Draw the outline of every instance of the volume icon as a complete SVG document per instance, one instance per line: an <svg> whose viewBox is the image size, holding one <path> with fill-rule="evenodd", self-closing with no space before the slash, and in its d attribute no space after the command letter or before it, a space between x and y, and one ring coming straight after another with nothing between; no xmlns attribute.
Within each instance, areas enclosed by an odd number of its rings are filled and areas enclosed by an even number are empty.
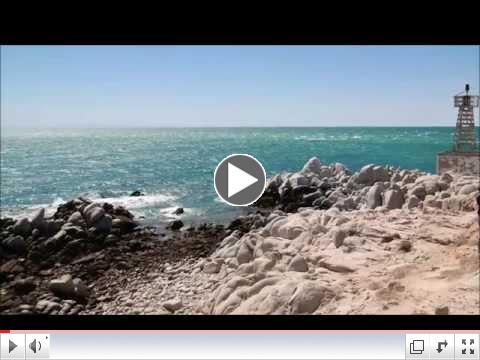
<svg viewBox="0 0 480 360"><path fill-rule="evenodd" d="M34 339L29 345L29 347L33 352L34 353L41 350L41 342Z"/></svg>

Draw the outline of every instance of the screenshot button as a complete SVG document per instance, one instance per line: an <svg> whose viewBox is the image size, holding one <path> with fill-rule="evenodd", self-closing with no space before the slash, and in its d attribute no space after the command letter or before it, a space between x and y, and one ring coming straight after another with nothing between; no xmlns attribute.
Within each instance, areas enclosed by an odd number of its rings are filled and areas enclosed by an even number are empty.
<svg viewBox="0 0 480 360"><path fill-rule="evenodd" d="M429 334L406 334L406 360L415 359L429 359Z"/></svg>

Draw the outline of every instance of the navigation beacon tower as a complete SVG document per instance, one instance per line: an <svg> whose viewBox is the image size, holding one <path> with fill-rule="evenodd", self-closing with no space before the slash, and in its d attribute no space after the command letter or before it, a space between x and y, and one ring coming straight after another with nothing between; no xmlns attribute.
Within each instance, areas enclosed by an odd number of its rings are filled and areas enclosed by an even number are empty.
<svg viewBox="0 0 480 360"><path fill-rule="evenodd" d="M474 118L474 108L479 108L479 96L469 94L470 88L469 84L465 84L465 91L454 96L454 106L459 108L454 137L454 142L452 151L437 154L437 173L441 174L448 171L454 172L466 175L480 175L480 156Z"/></svg>
<svg viewBox="0 0 480 360"><path fill-rule="evenodd" d="M479 96L468 95L470 89L469 84L465 84L465 91L455 96L454 97L454 106L459 108L456 126L453 152L470 152L478 150L478 144L475 131L474 112L474 107L479 107Z"/></svg>

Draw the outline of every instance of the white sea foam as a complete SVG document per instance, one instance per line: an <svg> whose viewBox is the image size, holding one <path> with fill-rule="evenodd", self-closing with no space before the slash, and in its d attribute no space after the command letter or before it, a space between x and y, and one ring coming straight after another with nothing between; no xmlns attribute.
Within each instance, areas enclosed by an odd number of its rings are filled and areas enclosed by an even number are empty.
<svg viewBox="0 0 480 360"><path fill-rule="evenodd" d="M97 203L102 203L106 202L116 206L122 206L133 213L136 216L141 216L150 217L152 212L156 212L163 213L163 211L167 212L167 209L173 209L169 212L172 212L179 207L175 202L177 198L176 196L169 194L149 194L149 195L134 197L130 196L108 197L103 197L99 198L94 196L83 196ZM46 204L38 204L25 207L2 211L2 216L17 218L31 218L39 209L44 208L46 217L52 216L60 205L69 199L57 198L52 203ZM186 213L188 211L184 209Z"/></svg>
<svg viewBox="0 0 480 360"><path fill-rule="evenodd" d="M319 135L321 136L298 136L294 138L295 140L300 141L307 141L312 142L330 140L325 136Z"/></svg>
<svg viewBox="0 0 480 360"><path fill-rule="evenodd" d="M173 204L176 199L176 197L170 194L150 194L152 195L136 196L123 196L117 197L95 198L90 199L96 203L102 203L106 202L111 204L115 206L122 206L129 210L141 209L145 208L161 206L167 206Z"/></svg>

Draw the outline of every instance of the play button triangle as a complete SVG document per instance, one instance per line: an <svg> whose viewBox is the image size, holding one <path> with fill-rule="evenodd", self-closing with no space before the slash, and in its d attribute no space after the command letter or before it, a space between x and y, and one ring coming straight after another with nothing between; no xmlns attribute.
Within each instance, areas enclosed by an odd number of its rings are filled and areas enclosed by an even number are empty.
<svg viewBox="0 0 480 360"><path fill-rule="evenodd" d="M258 179L241 169L234 165L229 162L228 165L228 197L230 197L250 186L258 181Z"/></svg>
<svg viewBox="0 0 480 360"><path fill-rule="evenodd" d="M9 353L10 353L19 345L17 345L13 342L10 340L9 341Z"/></svg>

